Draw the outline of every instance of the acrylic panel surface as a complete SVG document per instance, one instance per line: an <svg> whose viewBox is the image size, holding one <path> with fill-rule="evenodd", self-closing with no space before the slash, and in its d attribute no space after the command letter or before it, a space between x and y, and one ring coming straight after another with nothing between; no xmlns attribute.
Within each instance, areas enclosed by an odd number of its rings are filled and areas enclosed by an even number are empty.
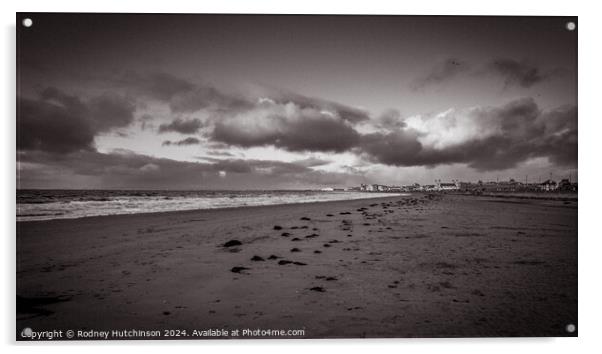
<svg viewBox="0 0 602 354"><path fill-rule="evenodd" d="M307 338L577 336L577 17L386 16L18 13L17 18L17 340Z"/></svg>

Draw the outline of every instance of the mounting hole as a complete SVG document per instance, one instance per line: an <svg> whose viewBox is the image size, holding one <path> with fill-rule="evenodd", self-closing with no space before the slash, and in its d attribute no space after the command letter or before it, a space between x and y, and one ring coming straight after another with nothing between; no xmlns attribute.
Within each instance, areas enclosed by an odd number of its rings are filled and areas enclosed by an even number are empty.
<svg viewBox="0 0 602 354"><path fill-rule="evenodd" d="M34 24L33 23L32 19L28 18L26 18L22 20L22 25L25 27L30 27Z"/></svg>
<svg viewBox="0 0 602 354"><path fill-rule="evenodd" d="M570 31L574 31L576 28L576 24L574 22L570 21L566 23L566 29Z"/></svg>
<svg viewBox="0 0 602 354"><path fill-rule="evenodd" d="M569 324L565 326L567 327L565 328L568 333L574 333L576 329L576 326L573 324Z"/></svg>

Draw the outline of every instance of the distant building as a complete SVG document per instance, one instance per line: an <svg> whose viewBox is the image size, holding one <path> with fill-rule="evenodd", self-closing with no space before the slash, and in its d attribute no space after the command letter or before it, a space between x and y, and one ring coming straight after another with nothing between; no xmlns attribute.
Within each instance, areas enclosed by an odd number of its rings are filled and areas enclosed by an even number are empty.
<svg viewBox="0 0 602 354"><path fill-rule="evenodd" d="M567 179L562 179L558 184L557 189L558 191L567 192L577 192L577 185L576 183L572 183Z"/></svg>
<svg viewBox="0 0 602 354"><path fill-rule="evenodd" d="M553 191L557 189L557 184L555 181L551 180L546 180L546 181L542 183L541 182L539 186L541 191Z"/></svg>
<svg viewBox="0 0 602 354"><path fill-rule="evenodd" d="M409 192L421 190L421 186L417 183L410 185L405 185L400 187L402 191L407 192Z"/></svg>
<svg viewBox="0 0 602 354"><path fill-rule="evenodd" d="M459 182L442 182L439 180L440 181L436 181L436 189L440 191L456 191L460 189L460 187Z"/></svg>
<svg viewBox="0 0 602 354"><path fill-rule="evenodd" d="M385 185L373 184L373 191L380 192L387 192L389 191L389 187Z"/></svg>

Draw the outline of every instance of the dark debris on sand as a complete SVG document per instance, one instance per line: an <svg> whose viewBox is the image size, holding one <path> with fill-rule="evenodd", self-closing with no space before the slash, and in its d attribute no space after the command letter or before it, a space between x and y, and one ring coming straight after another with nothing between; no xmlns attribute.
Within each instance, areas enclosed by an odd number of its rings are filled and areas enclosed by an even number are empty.
<svg viewBox="0 0 602 354"><path fill-rule="evenodd" d="M313 291L320 292L324 292L326 291L323 287L317 286L315 287L313 287L308 290Z"/></svg>
<svg viewBox="0 0 602 354"><path fill-rule="evenodd" d="M246 270L249 270L250 268L240 266L236 266L231 269L231 272L235 273L244 274L245 269Z"/></svg>
<svg viewBox="0 0 602 354"><path fill-rule="evenodd" d="M242 243L240 241L236 240L230 240L223 244L223 247L229 248L227 247L233 247L242 245Z"/></svg>
<svg viewBox="0 0 602 354"><path fill-rule="evenodd" d="M256 255L252 257L251 260L252 261L265 261L265 259L259 256Z"/></svg>

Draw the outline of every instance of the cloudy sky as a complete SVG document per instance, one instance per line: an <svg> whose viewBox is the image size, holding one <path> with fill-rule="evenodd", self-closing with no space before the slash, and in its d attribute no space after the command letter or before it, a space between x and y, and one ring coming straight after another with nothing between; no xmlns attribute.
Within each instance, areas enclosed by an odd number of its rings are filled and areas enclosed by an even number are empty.
<svg viewBox="0 0 602 354"><path fill-rule="evenodd" d="M22 188L278 189L357 185L364 182L397 185L414 183L429 184L436 179L491 180L512 178L532 181L577 176L577 31L566 30L567 17L428 17L153 15L111 15L19 14L34 19L32 28L18 27L18 52L17 137L18 185Z"/></svg>

